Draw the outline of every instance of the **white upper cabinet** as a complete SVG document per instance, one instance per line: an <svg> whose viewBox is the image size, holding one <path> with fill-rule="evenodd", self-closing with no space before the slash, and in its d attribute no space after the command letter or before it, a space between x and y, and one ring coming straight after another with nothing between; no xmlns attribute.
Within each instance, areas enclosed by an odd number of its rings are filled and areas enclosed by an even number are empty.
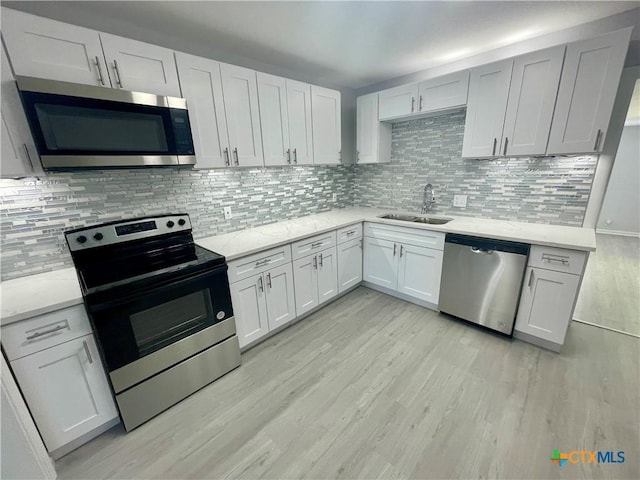
<svg viewBox="0 0 640 480"><path fill-rule="evenodd" d="M260 166L264 165L263 156L262 139L260 123L256 72L252 70L227 64L221 64L222 81L230 149L231 161L233 165L241 167L254 166Z"/></svg>
<svg viewBox="0 0 640 480"><path fill-rule="evenodd" d="M230 153L223 96L222 83L219 63L215 61L182 53L175 53L182 93L187 102L192 133L197 161L196 168L213 168L230 166Z"/></svg>
<svg viewBox="0 0 640 480"><path fill-rule="evenodd" d="M356 101L357 121L356 158L356 162L364 164L390 162L391 152L391 134L392 128L391 124L379 121L379 96L378 92L358 97Z"/></svg>
<svg viewBox="0 0 640 480"><path fill-rule="evenodd" d="M341 147L341 96L339 91L332 90L316 86L311 86L312 122L314 164L339 164L342 158Z"/></svg>
<svg viewBox="0 0 640 480"><path fill-rule="evenodd" d="M289 145L289 125L287 105L287 97L286 80L283 78L258 72L257 81L261 123L265 166L282 165L292 164L291 149Z"/></svg>
<svg viewBox="0 0 640 480"><path fill-rule="evenodd" d="M598 37L568 45L552 124L547 154L580 153L596 153L602 150L630 38L631 28L609 33Z"/></svg>
<svg viewBox="0 0 640 480"><path fill-rule="evenodd" d="M137 91L177 97L181 96L176 67L173 51L162 47L108 34L101 33L100 37L113 88L119 88L132 91Z"/></svg>
<svg viewBox="0 0 640 480"><path fill-rule="evenodd" d="M386 120L409 115L416 112L416 102L418 98L418 83L404 85L379 92L379 120Z"/></svg>
<svg viewBox="0 0 640 480"><path fill-rule="evenodd" d="M509 93L500 154L504 156L513 155L545 155L565 51L565 45L557 47L535 52L515 58Z"/></svg>
<svg viewBox="0 0 640 480"><path fill-rule="evenodd" d="M513 65L513 58L503 61L471 69L469 91L462 151L462 157L471 158L493 157L499 155L510 82Z"/></svg>
<svg viewBox="0 0 640 480"><path fill-rule="evenodd" d="M2 127L1 138L0 176L10 178L27 176L42 173L36 150L21 103L16 85L11 70L4 47L0 46L1 60L1 114Z"/></svg>
<svg viewBox="0 0 640 480"><path fill-rule="evenodd" d="M16 75L37 77L83 84L111 87L107 73L99 33L92 30L8 9L2 8L2 36L10 57Z"/></svg>
<svg viewBox="0 0 640 480"><path fill-rule="evenodd" d="M292 163L301 165L305 165L313 164L312 121L311 90L311 85L291 80L286 80L287 96L287 109L289 121L289 137L292 159Z"/></svg>
<svg viewBox="0 0 640 480"><path fill-rule="evenodd" d="M430 112L449 109L457 107L461 107L466 106L469 86L469 71L466 70L448 75L427 80L419 84L418 89L418 98L417 113Z"/></svg>

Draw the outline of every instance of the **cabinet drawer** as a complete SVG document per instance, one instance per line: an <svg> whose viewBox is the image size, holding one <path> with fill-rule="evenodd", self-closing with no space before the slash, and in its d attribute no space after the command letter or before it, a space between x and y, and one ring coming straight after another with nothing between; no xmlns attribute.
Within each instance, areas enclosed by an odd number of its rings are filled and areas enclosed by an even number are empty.
<svg viewBox="0 0 640 480"><path fill-rule="evenodd" d="M585 252L551 247L532 245L529 258L528 265L534 267L561 272L570 273L579 275L582 274L587 255Z"/></svg>
<svg viewBox="0 0 640 480"><path fill-rule="evenodd" d="M83 305L78 305L10 324L2 327L2 344L10 361L14 360L88 334L93 332Z"/></svg>
<svg viewBox="0 0 640 480"><path fill-rule="evenodd" d="M291 249L290 245L283 246L261 252L228 262L228 272L229 282L233 283L263 272L269 269L286 263L291 261Z"/></svg>
<svg viewBox="0 0 640 480"><path fill-rule="evenodd" d="M337 243L340 244L356 239L362 238L362 223L357 223L337 230Z"/></svg>
<svg viewBox="0 0 640 480"><path fill-rule="evenodd" d="M336 245L336 231L331 231L324 234L318 235L301 240L292 244L292 255L294 260L304 257Z"/></svg>
<svg viewBox="0 0 640 480"><path fill-rule="evenodd" d="M437 232L419 229L393 226L385 224L372 223L366 222L364 229L364 235L368 237L419 246L441 250L443 250L444 246L445 234L442 232Z"/></svg>

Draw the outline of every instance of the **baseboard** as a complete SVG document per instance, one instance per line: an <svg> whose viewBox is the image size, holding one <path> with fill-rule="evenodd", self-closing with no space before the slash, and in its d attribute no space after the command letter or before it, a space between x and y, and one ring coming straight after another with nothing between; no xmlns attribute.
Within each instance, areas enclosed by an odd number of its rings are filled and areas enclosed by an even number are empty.
<svg viewBox="0 0 640 480"><path fill-rule="evenodd" d="M560 353L563 345L543 339L534 336L526 333L515 330L513 332L513 337L519 340L521 340L551 351L556 353Z"/></svg>
<svg viewBox="0 0 640 480"><path fill-rule="evenodd" d="M383 287L363 280L362 285L363 286L379 292L407 301L432 310L439 311L437 304L431 303L418 298L403 294L394 290Z"/></svg>
<svg viewBox="0 0 640 480"><path fill-rule="evenodd" d="M636 232L619 231L615 230L597 229L596 228L596 233L599 234L611 235L620 236L631 237L640 238L640 233Z"/></svg>
<svg viewBox="0 0 640 480"><path fill-rule="evenodd" d="M66 444L51 452L50 455L56 460L57 460L83 445L98 436L117 425L120 423L120 417L118 416L93 430Z"/></svg>
<svg viewBox="0 0 640 480"><path fill-rule="evenodd" d="M575 322L584 324L592 326L617 333L623 334L626 335L637 338L640 338L640 335L629 332L628 332L599 324L598 324L582 320L577 318L575 318L571 319Z"/></svg>

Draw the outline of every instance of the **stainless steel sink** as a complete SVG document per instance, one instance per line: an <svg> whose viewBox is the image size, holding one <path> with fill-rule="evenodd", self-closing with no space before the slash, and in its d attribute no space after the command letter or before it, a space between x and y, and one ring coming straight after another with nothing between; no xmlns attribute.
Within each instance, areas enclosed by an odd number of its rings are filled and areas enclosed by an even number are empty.
<svg viewBox="0 0 640 480"><path fill-rule="evenodd" d="M442 225L448 223L453 219L449 218L426 217L413 215L403 214L386 214L380 216L380 218L411 222L427 224L438 225Z"/></svg>

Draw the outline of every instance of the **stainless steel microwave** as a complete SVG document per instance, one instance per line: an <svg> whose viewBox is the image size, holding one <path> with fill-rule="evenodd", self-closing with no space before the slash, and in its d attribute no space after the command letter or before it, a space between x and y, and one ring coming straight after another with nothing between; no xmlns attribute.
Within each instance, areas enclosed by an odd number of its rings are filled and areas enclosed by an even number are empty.
<svg viewBox="0 0 640 480"><path fill-rule="evenodd" d="M44 169L51 170L116 168L151 166L189 166L195 164L195 154L187 108L185 99L28 77L18 77L16 79L29 125Z"/></svg>

